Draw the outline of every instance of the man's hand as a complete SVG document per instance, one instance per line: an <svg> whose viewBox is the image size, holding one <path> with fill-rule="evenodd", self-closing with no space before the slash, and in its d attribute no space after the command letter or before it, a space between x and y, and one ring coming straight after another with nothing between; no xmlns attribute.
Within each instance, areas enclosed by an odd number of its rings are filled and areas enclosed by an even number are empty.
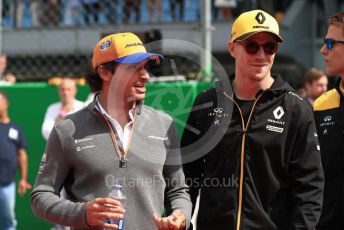
<svg viewBox="0 0 344 230"><path fill-rule="evenodd" d="M18 192L20 196L26 195L24 194L26 193L29 188L30 190L32 186L31 185L31 184L26 181L27 180L22 179L19 181L18 188Z"/></svg>
<svg viewBox="0 0 344 230"><path fill-rule="evenodd" d="M160 217L159 217L155 214L153 214L154 219L157 226L159 230L184 230L186 226L186 220L185 216L181 210L176 210L169 216L164 218Z"/></svg>
<svg viewBox="0 0 344 230"><path fill-rule="evenodd" d="M121 206L120 202L111 198L96 198L96 199L92 201L87 203L86 210L86 223L90 226L99 226L111 229L118 229L118 226L115 224L110 224L105 221L108 219L122 219L124 215L125 211Z"/></svg>

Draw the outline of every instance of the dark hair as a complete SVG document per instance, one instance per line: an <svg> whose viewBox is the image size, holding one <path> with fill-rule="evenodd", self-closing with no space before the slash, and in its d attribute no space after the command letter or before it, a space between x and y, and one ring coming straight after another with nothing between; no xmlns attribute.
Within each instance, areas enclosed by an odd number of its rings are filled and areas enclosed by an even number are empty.
<svg viewBox="0 0 344 230"><path fill-rule="evenodd" d="M7 94L3 91L0 91L0 97L1 95L4 99L5 97L5 99L8 103L8 98Z"/></svg>
<svg viewBox="0 0 344 230"><path fill-rule="evenodd" d="M307 70L304 76L304 84L311 84L315 81L319 80L320 78L324 76L326 77L326 74L320 69L315 68L311 68Z"/></svg>
<svg viewBox="0 0 344 230"><path fill-rule="evenodd" d="M91 92L98 92L102 89L103 85L103 81L99 75L97 69L98 67L94 70L91 63L89 63L87 67L85 76L86 78L86 82L89 84ZM110 70L114 73L116 69L117 65L117 63L115 62L108 62L103 64L102 64L106 69Z"/></svg>

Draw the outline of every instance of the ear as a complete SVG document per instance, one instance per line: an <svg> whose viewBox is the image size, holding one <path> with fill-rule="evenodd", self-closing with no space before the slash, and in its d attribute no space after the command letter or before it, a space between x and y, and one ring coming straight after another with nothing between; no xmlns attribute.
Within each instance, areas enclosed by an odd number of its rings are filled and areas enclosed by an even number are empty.
<svg viewBox="0 0 344 230"><path fill-rule="evenodd" d="M236 51L235 53L235 47L234 42L228 42L228 48L229 52L234 59L236 55L235 56Z"/></svg>
<svg viewBox="0 0 344 230"><path fill-rule="evenodd" d="M110 81L112 76L112 72L108 69L106 68L102 65L98 66L97 70L99 75L102 80L106 81Z"/></svg>

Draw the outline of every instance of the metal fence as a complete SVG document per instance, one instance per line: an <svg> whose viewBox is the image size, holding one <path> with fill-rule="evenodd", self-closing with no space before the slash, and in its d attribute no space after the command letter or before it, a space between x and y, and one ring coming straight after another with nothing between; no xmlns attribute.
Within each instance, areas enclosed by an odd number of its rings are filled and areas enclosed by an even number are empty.
<svg viewBox="0 0 344 230"><path fill-rule="evenodd" d="M7 61L0 57L0 80L7 73L2 73L1 66L7 66L6 71L14 74L18 81L41 81L56 76L68 76L79 77L83 75L94 45L104 34L125 31L137 32L145 42L157 40L161 38L164 28L171 27L178 33L192 30L197 33L201 33L200 24L200 7L201 1L195 0L1 0L0 5L1 11L0 52L7 56ZM191 70L199 69L199 65L191 62ZM185 63L178 59L176 62Z"/></svg>
<svg viewBox="0 0 344 230"><path fill-rule="evenodd" d="M199 7L200 1L194 0L2 0L2 22L4 28L21 28L44 27L57 27L80 26L115 24L142 23L166 23L178 21L190 22L199 20Z"/></svg>
<svg viewBox="0 0 344 230"><path fill-rule="evenodd" d="M43 81L55 76L64 76L79 77L83 76L94 46L99 39L105 34L127 31L136 32L146 43L161 39L178 39L187 41L200 47L197 51L187 53L178 48L178 53L173 53L171 49L163 52L172 58L178 69L176 74L176 68L171 68L171 63L155 71L155 75L172 75L179 74L184 75L188 79L199 79L200 73L208 72L211 67L209 61L211 47L218 46L227 53L225 45L229 35L229 28L235 17L242 11L259 7L273 14L278 18L282 18L284 10L289 6L281 3L291 4L292 0L286 1L273 1L239 0L227 1L205 0L0 0L0 9L2 13L0 19L0 54L7 55L7 61L5 57L0 57L0 81L8 72L13 73L18 81ZM224 27L218 26L213 44L210 35L213 21L223 22ZM236 4L225 7L217 5L217 2L231 2ZM263 5L267 2L274 3L273 5ZM225 68L231 68L227 62ZM224 28L221 33L218 28Z"/></svg>

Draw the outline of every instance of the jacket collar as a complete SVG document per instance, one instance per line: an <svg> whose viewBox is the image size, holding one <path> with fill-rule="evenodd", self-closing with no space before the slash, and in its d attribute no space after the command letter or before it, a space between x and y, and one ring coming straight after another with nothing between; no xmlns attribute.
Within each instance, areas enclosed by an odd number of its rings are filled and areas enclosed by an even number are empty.
<svg viewBox="0 0 344 230"><path fill-rule="evenodd" d="M338 78L337 83L336 81L336 86L335 87L339 95L344 95L344 89L342 84L341 86L341 78Z"/></svg>
<svg viewBox="0 0 344 230"><path fill-rule="evenodd" d="M256 97L261 94L263 93L267 95L275 96L279 95L288 91L294 91L292 87L286 82L283 79L279 74L272 74L272 76L274 79L274 81L270 88L263 90L258 91ZM230 77L231 86L235 76L233 73Z"/></svg>
<svg viewBox="0 0 344 230"><path fill-rule="evenodd" d="M270 88L269 88L265 90L261 90L260 94L261 93L265 92L267 94L271 94L269 95L276 96L282 94L289 91L294 91L292 87L286 82L284 80L279 74L273 74L272 76L274 79L274 81Z"/></svg>
<svg viewBox="0 0 344 230"><path fill-rule="evenodd" d="M98 114L98 113L94 111L97 110L97 105L96 107L97 102L96 101L96 97L100 94L98 93L100 92L96 93L93 99L93 101L88 104L86 108L92 113Z"/></svg>

